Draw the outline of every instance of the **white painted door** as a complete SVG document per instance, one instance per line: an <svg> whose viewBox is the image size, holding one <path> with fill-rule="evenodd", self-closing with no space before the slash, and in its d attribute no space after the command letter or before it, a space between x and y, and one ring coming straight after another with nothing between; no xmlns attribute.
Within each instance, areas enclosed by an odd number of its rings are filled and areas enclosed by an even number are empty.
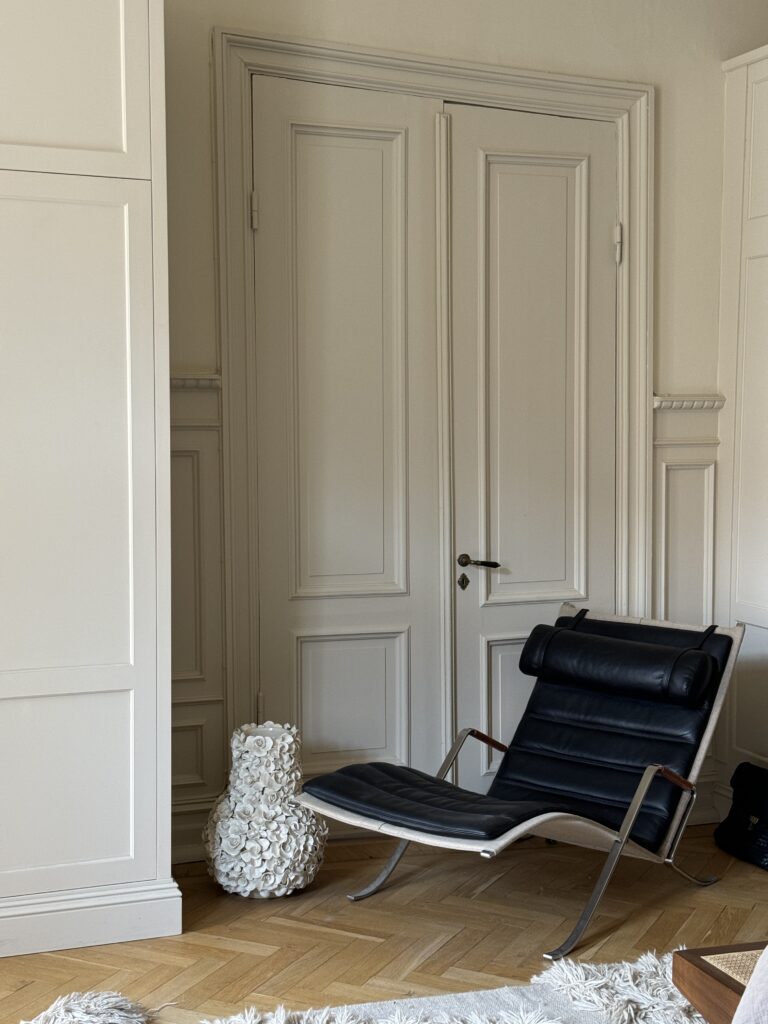
<svg viewBox="0 0 768 1024"><path fill-rule="evenodd" d="M254 234L255 260L261 717L297 721L305 738L308 774L358 760L405 761L430 771L439 763L447 696L441 671L436 338L435 123L443 105L424 99L261 77L253 85L254 173L258 227ZM451 122L454 522L455 552L502 562L498 573L466 566L467 589L456 589L457 725L476 725L509 738L531 688L516 670L521 645L534 623L553 619L563 599L611 611L615 600L615 244L617 186L614 126L598 122L444 104ZM496 766L476 747L461 762L461 783L483 789Z"/></svg>
<svg viewBox="0 0 768 1024"><path fill-rule="evenodd" d="M451 120L452 250L455 554L501 563L498 570L454 564L456 580L464 572L468 586L456 588L456 678L458 727L476 726L508 742L533 685L517 668L521 647L534 624L553 620L563 599L610 612L615 604L615 409L616 270L614 236L617 206L615 126L602 122L446 104ZM500 757L481 745L469 745L461 759L459 775L461 785L484 791L495 772Z"/></svg>
<svg viewBox="0 0 768 1024"><path fill-rule="evenodd" d="M254 412L258 441L258 572L261 717L296 722L303 734L305 771L310 775L356 761L383 760L434 770L441 756L443 718L440 651L436 406L435 289L435 119L442 106L434 100L256 76L253 83L254 183L258 201L258 230L254 232L257 402Z"/></svg>

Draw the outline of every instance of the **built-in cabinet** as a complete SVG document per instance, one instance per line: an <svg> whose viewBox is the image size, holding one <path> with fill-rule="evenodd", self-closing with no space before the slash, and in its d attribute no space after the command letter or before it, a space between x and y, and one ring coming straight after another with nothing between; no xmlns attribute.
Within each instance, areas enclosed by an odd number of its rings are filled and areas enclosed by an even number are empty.
<svg viewBox="0 0 768 1024"><path fill-rule="evenodd" d="M746 622L747 632L728 706L719 752L724 771L717 790L722 804L729 800L728 780L733 767L743 759L768 766L768 735L765 725L768 673L768 46L726 63L723 234L720 331L720 379L725 402L720 418L721 449L717 514L717 573L720 620Z"/></svg>
<svg viewBox="0 0 768 1024"><path fill-rule="evenodd" d="M170 875L170 599L168 388L162 5L158 0L5 0L0 48L0 129L0 311L4 385L0 413L0 567L0 822L0 955L176 933L180 926L180 895Z"/></svg>

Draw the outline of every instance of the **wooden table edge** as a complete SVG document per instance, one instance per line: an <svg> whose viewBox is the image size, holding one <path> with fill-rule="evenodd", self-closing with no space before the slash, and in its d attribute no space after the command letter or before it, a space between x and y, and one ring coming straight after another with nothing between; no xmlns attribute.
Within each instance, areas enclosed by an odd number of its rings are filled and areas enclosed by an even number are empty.
<svg viewBox="0 0 768 1024"><path fill-rule="evenodd" d="M741 996L746 988L743 984L704 958L723 954L765 949L768 943L764 942L754 942L676 950L673 955L673 982L675 971L675 962L676 958L689 962L698 969Z"/></svg>
<svg viewBox="0 0 768 1024"><path fill-rule="evenodd" d="M710 1024L729 1024L734 1014L745 989L744 985L708 961L704 957L766 949L766 943L751 942L721 946L702 947L675 951L672 960L672 981L681 993ZM704 979L709 978L709 985Z"/></svg>

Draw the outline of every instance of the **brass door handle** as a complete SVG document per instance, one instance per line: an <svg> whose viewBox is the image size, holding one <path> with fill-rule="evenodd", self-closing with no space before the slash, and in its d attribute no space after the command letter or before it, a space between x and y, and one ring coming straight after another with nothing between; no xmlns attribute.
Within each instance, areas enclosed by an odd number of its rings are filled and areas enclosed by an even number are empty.
<svg viewBox="0 0 768 1024"><path fill-rule="evenodd" d="M500 563L495 561L475 560L471 558L469 554L463 553L458 556L457 561L458 565L462 567L466 567L470 565L487 568L496 569L501 567Z"/></svg>

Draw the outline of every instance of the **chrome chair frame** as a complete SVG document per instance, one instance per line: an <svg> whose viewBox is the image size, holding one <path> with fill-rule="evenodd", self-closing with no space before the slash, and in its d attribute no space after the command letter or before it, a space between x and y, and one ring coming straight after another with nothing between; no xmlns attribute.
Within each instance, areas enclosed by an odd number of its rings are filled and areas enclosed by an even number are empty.
<svg viewBox="0 0 768 1024"><path fill-rule="evenodd" d="M438 779L444 779L452 767L467 738L474 737L501 752L506 752L507 748L503 743L473 728L465 728L459 733L435 776ZM412 841L411 839L401 839L392 855L378 876L367 886L355 893L349 894L347 898L352 901L359 901L377 892L384 884L393 872Z"/></svg>
<svg viewBox="0 0 768 1024"><path fill-rule="evenodd" d="M718 881L717 877L697 878L675 864L675 855L696 799L696 780L709 745L727 690L744 633L743 624L732 628L719 628L718 632L732 636L732 645L713 706L688 779L662 764L649 764L644 771L619 829L614 830L574 814L555 812L539 815L520 824L493 840L459 840L386 824L340 808L304 793L296 797L299 802L319 814L400 839L397 847L379 874L364 888L347 896L352 901L360 901L378 892L393 873L411 842L476 852L486 859L492 858L513 842L536 835L608 851L605 863L580 916L567 938L556 948L543 954L546 959L556 960L565 956L578 944L589 924L607 888L622 854L665 864L688 881L699 886L708 886ZM656 853L639 846L629 838L651 784L658 775L681 789L683 794L664 841ZM465 728L458 734L435 776L443 780L450 771L467 739L471 737L502 753L507 751L506 745L475 728ZM597 614L598 618L693 630L703 628L653 620ZM560 614L571 614L574 606L565 604Z"/></svg>

